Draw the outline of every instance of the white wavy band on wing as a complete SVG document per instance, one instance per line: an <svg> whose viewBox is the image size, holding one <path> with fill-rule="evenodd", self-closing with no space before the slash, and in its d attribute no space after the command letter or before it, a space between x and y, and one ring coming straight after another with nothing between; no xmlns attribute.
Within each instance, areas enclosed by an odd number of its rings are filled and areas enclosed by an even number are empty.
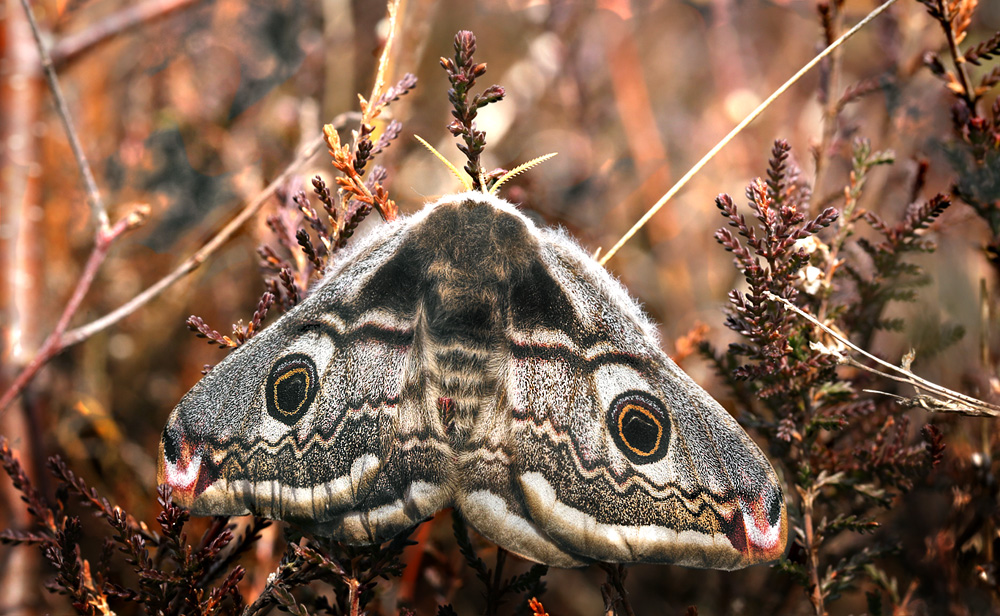
<svg viewBox="0 0 1000 616"><path fill-rule="evenodd" d="M745 557L734 548L724 534L710 534L689 530L678 531L660 526L646 525L617 525L598 522L595 517L560 502L551 484L539 472L521 474L520 482L531 515L548 534L562 546L572 546L573 551L594 559L609 562L657 562L704 568L733 569L747 565Z"/></svg>
<svg viewBox="0 0 1000 616"><path fill-rule="evenodd" d="M403 498L382 506L366 511L351 511L344 514L332 523L315 527L316 533L325 536L329 536L348 543L359 544L379 543L385 541L441 509L448 498L447 490L441 486L422 481L414 481L408 487Z"/></svg>
<svg viewBox="0 0 1000 616"><path fill-rule="evenodd" d="M209 486L195 500L191 507L192 514L201 515L240 515L252 512L247 506L248 499L254 503L254 514L277 519L290 518L328 520L355 506L360 496L369 489L377 476L381 461L373 454L365 454L355 459L349 472L328 482L306 487L287 486L273 480L254 482L246 479L229 482L224 477Z"/></svg>
<svg viewBox="0 0 1000 616"><path fill-rule="evenodd" d="M578 558L562 550L532 522L510 511L505 499L487 490L478 490L462 496L459 506L463 516L477 531L488 539L525 558L559 567L578 567L586 565L587 561Z"/></svg>

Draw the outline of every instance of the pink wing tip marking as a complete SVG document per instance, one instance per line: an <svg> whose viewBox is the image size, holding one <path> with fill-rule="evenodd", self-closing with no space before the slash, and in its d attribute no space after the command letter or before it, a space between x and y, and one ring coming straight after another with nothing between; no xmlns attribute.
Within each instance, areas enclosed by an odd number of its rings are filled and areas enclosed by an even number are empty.
<svg viewBox="0 0 1000 616"><path fill-rule="evenodd" d="M172 487L175 500L182 504L191 502L205 486L199 486L202 475L203 452L198 449L193 450L186 445L182 445L180 455L175 463L163 456L163 481Z"/></svg>
<svg viewBox="0 0 1000 616"><path fill-rule="evenodd" d="M784 534L782 525L784 517L780 515L773 525L768 521L768 506L765 502L765 496L763 491L756 501L747 504L742 498L738 498L742 516L742 520L748 544L766 553L774 551L780 548Z"/></svg>

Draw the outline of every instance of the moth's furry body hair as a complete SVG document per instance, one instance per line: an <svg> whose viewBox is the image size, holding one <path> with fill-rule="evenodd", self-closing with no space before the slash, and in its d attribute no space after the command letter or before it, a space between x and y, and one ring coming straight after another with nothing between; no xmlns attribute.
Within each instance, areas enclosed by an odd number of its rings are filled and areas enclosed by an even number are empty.
<svg viewBox="0 0 1000 616"><path fill-rule="evenodd" d="M382 542L448 506L455 506L471 525L498 544L535 561L574 567L592 560L662 562L729 569L777 559L785 548L786 513L779 482L762 453L730 416L659 350L655 329L621 285L562 232L537 227L510 204L480 192L449 196L414 216L380 227L334 264L309 298L221 362L181 402L168 420L161 447L160 478L173 486L176 499L199 514L253 513L292 520L316 532L352 543Z"/></svg>

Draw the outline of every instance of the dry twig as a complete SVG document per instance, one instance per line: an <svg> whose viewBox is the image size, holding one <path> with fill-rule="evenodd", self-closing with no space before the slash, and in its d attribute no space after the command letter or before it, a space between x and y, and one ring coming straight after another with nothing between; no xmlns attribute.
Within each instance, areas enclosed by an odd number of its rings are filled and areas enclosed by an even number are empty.
<svg viewBox="0 0 1000 616"><path fill-rule="evenodd" d="M88 189L88 199L98 223L94 247L73 293L52 333L46 339L38 352L20 372L0 398L0 414L20 395L41 368L62 351L113 325L143 306L177 281L194 270L229 239L245 222L251 218L286 180L300 169L320 148L324 141L321 135L308 142L284 171L242 209L239 214L196 252L161 279L114 311L80 327L67 331L69 322L76 312L114 240L123 233L142 224L148 215L148 207L144 205L136 206L113 226L109 223L105 206L81 148L56 76L51 59L44 47L28 0L21 0L31 24L49 83L56 101L56 107L62 119ZM333 126L343 126L356 117L357 113L344 113L332 120Z"/></svg>
<svg viewBox="0 0 1000 616"><path fill-rule="evenodd" d="M94 245L78 281L53 330L45 340L35 356L15 378L12 384L0 398L0 414L4 411L30 381L41 367L64 348L64 334L69 323L89 290L97 271L106 258L112 244L120 235L143 224L149 213L149 207L143 204L133 206L128 213L112 225L107 214L107 210L80 142L55 72L52 60L43 41L32 9L27 0L21 0L35 40L43 69L53 96L57 112L61 119L86 188L90 207L96 223Z"/></svg>
<svg viewBox="0 0 1000 616"><path fill-rule="evenodd" d="M941 386L916 375L908 369L913 358L911 353L904 358L901 366L895 366L869 353L852 343L846 338L787 300L767 291L766 296L773 301L777 301L823 330L841 345L875 362L889 371L887 372L873 368L836 349L815 343L817 349L834 356L841 362L886 378L913 386L917 392L915 396L909 398L874 390L864 390L870 393L876 393L895 397L900 404L908 407L919 406L929 411L942 412L953 412L971 416L982 416L995 417L1000 416L1000 407Z"/></svg>
<svg viewBox="0 0 1000 616"><path fill-rule="evenodd" d="M55 102L56 109L64 126L70 145L86 187L90 207L98 226L98 233L109 231L110 223L105 205L101 196L89 164L81 145L71 117L57 77L52 59L42 39L34 13L28 0L20 0L27 16L38 50L44 72Z"/></svg>
<svg viewBox="0 0 1000 616"><path fill-rule="evenodd" d="M196 252L180 264L175 269L122 306L102 317L67 332L64 341L64 348L78 343L115 324L153 299L173 284L198 267L213 253L219 248L272 197L277 188L285 183L289 177L298 172L302 166L318 152L324 142L322 137L317 136L306 144L301 153L290 163L287 168L249 202L240 213ZM339 126L346 124L356 114L347 113L337 116L332 123Z"/></svg>
<svg viewBox="0 0 1000 616"><path fill-rule="evenodd" d="M602 266L636 233L713 158L748 125L765 111L774 101L821 61L893 4L897 0L887 0L811 60L769 96L734 128L673 185L620 240L598 260Z"/></svg>

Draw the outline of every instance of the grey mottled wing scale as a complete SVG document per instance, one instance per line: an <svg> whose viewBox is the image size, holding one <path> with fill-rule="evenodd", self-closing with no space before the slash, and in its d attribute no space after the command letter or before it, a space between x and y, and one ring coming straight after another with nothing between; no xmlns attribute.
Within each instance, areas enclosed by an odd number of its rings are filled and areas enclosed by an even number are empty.
<svg viewBox="0 0 1000 616"><path fill-rule="evenodd" d="M442 428L424 398L427 378L414 358L421 346L415 328L419 303L418 273L400 250L416 221L412 219L396 224L394 231L374 236L348 256L302 304L229 355L186 395L169 419L162 440L160 479L174 486L175 499L197 513L230 514L252 513L295 521L322 534L358 544L387 539L447 505L450 464L441 443ZM275 363L291 355L304 356L302 374L317 381L314 401L291 426L277 419L267 410L267 378Z"/></svg>
<svg viewBox="0 0 1000 616"><path fill-rule="evenodd" d="M511 549L535 559L567 565L592 559L614 562L668 562L690 566L732 569L779 558L785 549L786 513L779 482L765 456L733 419L660 350L654 330L620 285L565 235L544 229L535 231L539 261L512 289L506 390L497 396L496 419L509 426L485 450L505 450L508 478L500 489L506 493L506 510L475 526ZM624 439L613 436L616 425L610 418L616 405L632 403L660 414L666 435L656 461L635 463L624 454Z"/></svg>

